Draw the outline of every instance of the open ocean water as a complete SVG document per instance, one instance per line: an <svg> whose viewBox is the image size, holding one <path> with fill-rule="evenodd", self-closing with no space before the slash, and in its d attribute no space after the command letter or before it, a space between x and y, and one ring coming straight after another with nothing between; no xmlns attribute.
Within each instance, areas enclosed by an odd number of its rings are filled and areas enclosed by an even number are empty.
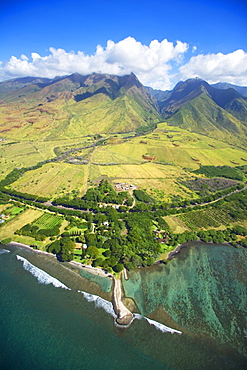
<svg viewBox="0 0 247 370"><path fill-rule="evenodd" d="M246 318L247 296L247 251L226 246L205 245L193 243L193 247L183 250L179 255L166 265L160 265L131 272L129 280L124 282L126 295L134 299L140 314L153 319L148 321L139 315L129 328L125 329L115 327L110 297L111 281L83 272L79 275L58 262L53 258L16 247L0 246L0 369L7 369L144 369L247 369L247 323ZM172 334L167 326L182 332Z"/></svg>

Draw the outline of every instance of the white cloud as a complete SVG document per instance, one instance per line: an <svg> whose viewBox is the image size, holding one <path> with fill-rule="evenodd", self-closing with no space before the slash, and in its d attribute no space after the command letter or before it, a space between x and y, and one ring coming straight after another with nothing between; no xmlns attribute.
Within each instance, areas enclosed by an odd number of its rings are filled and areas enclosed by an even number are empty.
<svg viewBox="0 0 247 370"><path fill-rule="evenodd" d="M58 75L65 75L77 72L84 75L96 72L123 75L134 72L143 84L158 88L167 89L172 87L169 74L173 62L180 64L188 47L187 43L178 41L174 44L165 39L160 42L156 40L151 41L149 45L145 45L137 41L132 37L128 37L117 43L109 40L105 48L98 44L94 55L86 55L82 51L74 52L67 52L62 49L56 49L51 47L49 55L43 57L35 52L31 53L31 61L27 56L22 54L19 59L13 55L7 63L0 65L0 80L4 80L16 77L27 76L54 77Z"/></svg>
<svg viewBox="0 0 247 370"><path fill-rule="evenodd" d="M192 57L191 58L188 63L180 67L179 78L183 80L190 78L199 77L205 80L210 83L222 82L226 82L238 85L243 85L247 86L247 53L240 49L228 54L221 53L204 55L202 54Z"/></svg>
<svg viewBox="0 0 247 370"><path fill-rule="evenodd" d="M47 77L52 78L59 75L67 75L77 72L83 75L90 74L94 72L121 75L128 74L134 72L143 84L158 89L164 90L173 88L174 84L180 80L184 80L194 77L199 77L211 83L218 82L228 82L240 85L247 85L247 54L242 50L238 50L228 54L221 53L204 55L202 54L195 56L197 48L194 46L190 48L187 43L179 41L173 43L165 39L160 42L157 40L152 40L149 45L145 45L131 37L128 37L117 43L111 40L108 41L105 47L98 45L94 54L88 55L81 51L75 52L67 52L62 49L57 49L50 47L48 55L42 56L35 52L31 53L30 59L23 53L19 59L13 55L7 63L0 62L0 80L4 80L16 77L27 76ZM189 61L183 65L185 53L190 51Z"/></svg>

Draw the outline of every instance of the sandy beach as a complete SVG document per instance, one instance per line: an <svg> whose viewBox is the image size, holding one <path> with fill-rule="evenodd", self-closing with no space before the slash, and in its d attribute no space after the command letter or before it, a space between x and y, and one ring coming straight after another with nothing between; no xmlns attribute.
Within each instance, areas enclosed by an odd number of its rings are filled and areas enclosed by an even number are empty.
<svg viewBox="0 0 247 370"><path fill-rule="evenodd" d="M47 252L37 249L35 249L25 244L17 242L12 241L9 243L5 245L16 246L17 246L21 248L27 249L34 252L34 253L41 254L49 255L50 256L56 258L56 256L54 254Z"/></svg>
<svg viewBox="0 0 247 370"><path fill-rule="evenodd" d="M87 271L92 274L104 277L107 277L112 278L113 276L109 273L103 270L103 269L92 267L93 266L83 264L79 262L73 261L71 261L68 263L74 266L78 267Z"/></svg>

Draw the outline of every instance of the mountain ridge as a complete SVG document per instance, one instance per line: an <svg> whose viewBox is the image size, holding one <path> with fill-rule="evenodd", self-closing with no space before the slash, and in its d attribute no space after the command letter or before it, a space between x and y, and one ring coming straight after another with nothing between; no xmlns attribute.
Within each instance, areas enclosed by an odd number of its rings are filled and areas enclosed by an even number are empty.
<svg viewBox="0 0 247 370"><path fill-rule="evenodd" d="M170 91L155 90L143 86L134 73L123 76L95 73L83 76L77 72L67 76L58 76L53 79L34 77L26 77L0 82L0 102L2 117L0 121L0 132L9 135L18 131L25 136L32 135L37 136L38 132L45 136L63 135L68 136L79 134L111 133L135 131L141 129L150 129L159 122L166 120L168 124L180 126L193 131L222 138L228 142L240 145L246 145L247 113L247 99L232 87L223 89L217 88L198 78L181 81Z"/></svg>

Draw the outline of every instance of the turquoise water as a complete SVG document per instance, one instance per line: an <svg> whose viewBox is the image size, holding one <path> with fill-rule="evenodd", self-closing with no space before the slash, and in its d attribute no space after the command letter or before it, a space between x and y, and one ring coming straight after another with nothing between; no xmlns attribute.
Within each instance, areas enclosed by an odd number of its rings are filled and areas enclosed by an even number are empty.
<svg viewBox="0 0 247 370"><path fill-rule="evenodd" d="M7 369L166 369L244 369L247 363L240 350L233 347L231 343L222 343L218 338L214 339L196 328L200 317L204 317L199 309L189 315L189 320L182 318L188 315L185 303L178 308L175 306L176 298L186 287L183 278L189 279L189 272L185 272L194 263L193 257L184 258L191 253L187 250L167 266L157 266L152 269L142 269L132 273L127 290L135 292L134 297L139 308L145 315L153 311L158 311L151 317L155 320L159 319L166 325L182 329L183 334L164 333L143 319L134 321L129 329L120 329L115 326L108 301L100 300L89 302L78 290L94 294L93 300L97 295L110 300L109 288L103 284L101 289L94 276L92 282L61 265L55 259L14 247L6 247L11 252L0 254L0 296L1 302L0 335L0 369ZM245 296L240 287L235 293L235 285L232 289L233 298L232 307L240 305ZM233 259L235 268L240 269L236 275L240 285L246 282L237 258L229 257L229 265ZM169 285L177 270L177 280L172 287L167 288L164 281L169 276ZM242 324L241 307L234 323L234 329ZM163 317L159 306L164 307L171 316ZM196 252L199 248L192 248L196 259L203 256ZM169 293L167 306L162 292ZM196 278L187 281L193 285ZM51 280L49 275L57 279L48 284ZM216 273L221 277L221 269ZM182 284L178 294L177 288ZM141 295L140 286L144 289ZM17 259L17 255L25 259ZM42 271L46 271L48 275L44 275ZM180 312L183 306L184 314ZM206 322L206 327L212 326ZM169 273L164 272L168 267Z"/></svg>
<svg viewBox="0 0 247 370"><path fill-rule="evenodd" d="M178 326L195 333L206 334L222 343L234 348L247 357L247 250L234 248L226 245L209 245L198 243L191 243L192 247L182 250L180 254L166 265L153 266L149 268L137 270L130 273L130 279L123 282L125 289L126 295L134 299L142 315L148 315L159 308L159 315L167 313Z"/></svg>
<svg viewBox="0 0 247 370"><path fill-rule="evenodd" d="M79 272L81 276L88 279L92 282L94 282L104 291L108 293L111 291L112 282L111 279L107 278L97 275L92 274L85 270L81 269L80 268Z"/></svg>

